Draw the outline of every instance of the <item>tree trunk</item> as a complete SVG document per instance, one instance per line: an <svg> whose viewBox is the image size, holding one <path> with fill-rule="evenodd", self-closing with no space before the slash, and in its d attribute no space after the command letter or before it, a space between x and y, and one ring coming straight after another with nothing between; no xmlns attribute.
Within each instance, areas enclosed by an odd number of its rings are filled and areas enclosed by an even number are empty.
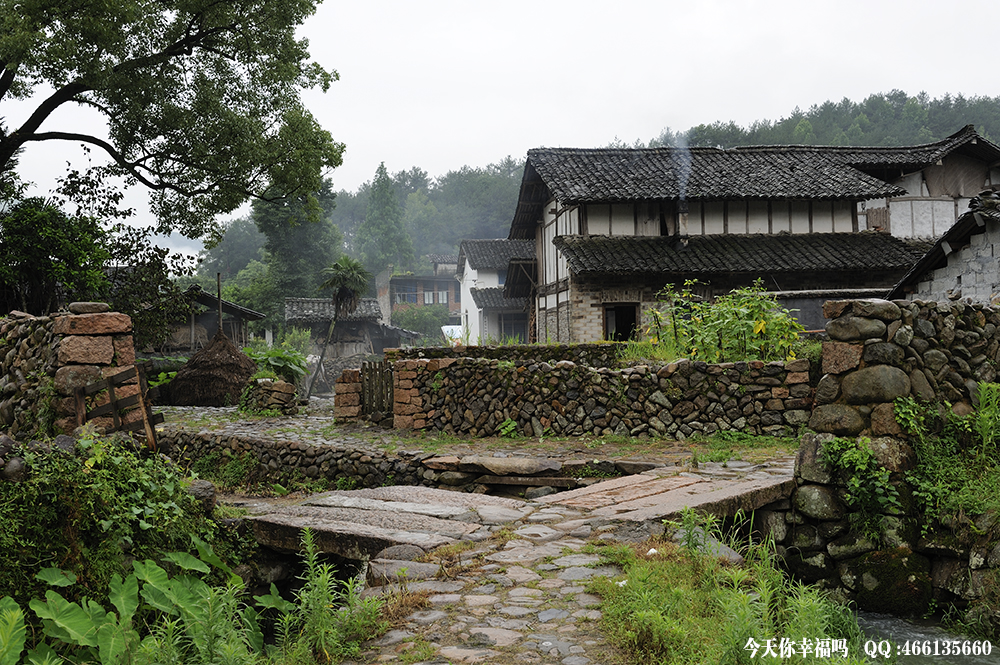
<svg viewBox="0 0 1000 665"><path fill-rule="evenodd" d="M332 338L337 318L335 314L331 321L326 338L322 347L316 370L310 380L306 396L307 401L311 396L314 385L319 374L329 344Z"/></svg>

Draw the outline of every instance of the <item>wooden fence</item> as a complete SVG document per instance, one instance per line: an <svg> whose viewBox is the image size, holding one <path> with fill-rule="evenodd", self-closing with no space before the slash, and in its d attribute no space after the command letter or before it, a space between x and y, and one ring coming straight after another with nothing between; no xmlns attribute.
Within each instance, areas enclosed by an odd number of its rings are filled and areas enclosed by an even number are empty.
<svg viewBox="0 0 1000 665"><path fill-rule="evenodd" d="M98 418L110 418L112 426L106 426L105 431L137 432L144 431L148 447L152 450L156 450L155 424L163 422L164 418L162 414L152 414L152 404L148 401L148 386L144 373L135 366L103 380L75 390L75 403L78 426ZM98 398L100 405L93 408L87 406L88 399L104 391L107 391L107 402L102 398ZM116 389L127 394L120 398L116 392Z"/></svg>
<svg viewBox="0 0 1000 665"><path fill-rule="evenodd" d="M392 362L385 360L381 361L367 361L362 363L361 374L361 412L365 415L377 412L385 413L393 411L394 394Z"/></svg>

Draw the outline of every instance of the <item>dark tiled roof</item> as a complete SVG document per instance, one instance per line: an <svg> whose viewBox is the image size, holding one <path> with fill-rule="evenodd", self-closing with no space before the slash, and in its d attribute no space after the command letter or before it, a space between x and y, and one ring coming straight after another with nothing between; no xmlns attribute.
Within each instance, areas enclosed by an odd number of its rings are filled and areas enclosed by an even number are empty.
<svg viewBox="0 0 1000 665"><path fill-rule="evenodd" d="M331 298L285 298L285 322L306 323L329 322L333 315L333 303ZM376 298L362 298L356 311L341 319L348 321L378 321L381 317L381 310Z"/></svg>
<svg viewBox="0 0 1000 665"><path fill-rule="evenodd" d="M457 264L458 259L457 255L429 254L428 257L429 261L434 264Z"/></svg>
<svg viewBox="0 0 1000 665"><path fill-rule="evenodd" d="M534 258L535 247L533 240L486 239L462 240L458 262L458 273L463 275L466 258L472 268L478 270L506 270L511 259L521 259Z"/></svg>
<svg viewBox="0 0 1000 665"><path fill-rule="evenodd" d="M888 299L904 298L906 294L906 287L916 284L929 272L948 265L948 254L965 246L973 235L985 232L985 220L1000 224L1000 210L995 202L984 207L967 211L960 215L953 226L940 237L885 296ZM970 202L970 207L976 204L976 198Z"/></svg>
<svg viewBox="0 0 1000 665"><path fill-rule="evenodd" d="M471 294L478 309L498 309L517 310L521 311L526 309L528 302L527 298L507 298L503 296L504 287L489 287L491 288L471 289Z"/></svg>
<svg viewBox="0 0 1000 665"><path fill-rule="evenodd" d="M911 147L752 146L728 149L701 147L690 148L612 149L535 149L529 151L510 237L534 237L534 226L546 201L553 196L563 204L685 199L710 201L747 199L866 200L906 194L905 190L886 181L932 164L956 150L991 163L1000 160L1000 148L979 136L971 125L939 142Z"/></svg>
<svg viewBox="0 0 1000 665"><path fill-rule="evenodd" d="M871 232L858 233L690 236L687 248L679 249L677 239L669 236L563 236L555 238L554 244L566 256L571 271L576 274L628 275L666 273L700 274L735 273L773 273L811 271L846 271L907 269L919 258L920 253L905 242L886 234Z"/></svg>
<svg viewBox="0 0 1000 665"><path fill-rule="evenodd" d="M691 200L762 199L866 199L903 195L905 190L862 172L827 152L792 147L751 149L692 148L686 151L674 148L630 149L537 149L529 151L528 158L555 197L564 204L642 200L668 200L685 198Z"/></svg>

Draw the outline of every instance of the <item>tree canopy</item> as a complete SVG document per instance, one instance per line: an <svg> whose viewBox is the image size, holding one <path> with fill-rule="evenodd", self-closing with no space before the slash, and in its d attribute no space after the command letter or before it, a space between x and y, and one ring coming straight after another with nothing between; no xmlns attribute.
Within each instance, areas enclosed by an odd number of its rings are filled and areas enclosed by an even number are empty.
<svg viewBox="0 0 1000 665"><path fill-rule="evenodd" d="M398 269L406 270L412 267L414 256L412 242L403 225L403 211L383 162L378 168L371 190L364 221L358 228L356 240L357 249L366 268L375 275L381 272L391 264Z"/></svg>
<svg viewBox="0 0 1000 665"><path fill-rule="evenodd" d="M32 112L18 127L0 128L0 175L8 170L19 149L32 142L66 140L97 147L111 157L117 172L152 189L158 232L178 231L193 239L214 230L214 216L237 208L250 197L280 198L307 195L320 189L324 170L340 165L343 149L301 104L300 91L316 87L325 91L338 74L310 61L306 40L296 38L295 29L314 12L318 0L227 0L163 0L153 3L130 0L81 0L69 4L29 0L0 0L0 102L11 99L38 100ZM69 104L97 110L107 120L107 138L71 124L60 129L42 129L56 110ZM309 206L310 216L318 216L318 207Z"/></svg>

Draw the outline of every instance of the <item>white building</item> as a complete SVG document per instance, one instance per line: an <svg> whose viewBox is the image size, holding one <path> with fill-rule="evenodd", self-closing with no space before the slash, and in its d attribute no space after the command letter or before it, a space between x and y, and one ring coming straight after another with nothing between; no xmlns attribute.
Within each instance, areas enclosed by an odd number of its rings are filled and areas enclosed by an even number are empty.
<svg viewBox="0 0 1000 665"><path fill-rule="evenodd" d="M529 240L482 239L463 241L459 252L457 278L461 284L461 321L464 341L469 344L487 344L515 338L525 343L528 339L528 298L505 298L502 292L511 260L533 261L535 253L534 242Z"/></svg>

